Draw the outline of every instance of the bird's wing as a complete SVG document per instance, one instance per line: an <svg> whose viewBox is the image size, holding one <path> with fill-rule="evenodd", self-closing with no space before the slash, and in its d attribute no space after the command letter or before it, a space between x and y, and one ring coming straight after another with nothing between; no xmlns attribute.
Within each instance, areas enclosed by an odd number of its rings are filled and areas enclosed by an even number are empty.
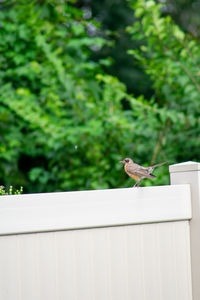
<svg viewBox="0 0 200 300"><path fill-rule="evenodd" d="M149 177L149 173L148 168L143 167L137 164L133 163L134 164L128 164L127 167L127 171L132 174L136 175L140 177L144 176L145 177Z"/></svg>

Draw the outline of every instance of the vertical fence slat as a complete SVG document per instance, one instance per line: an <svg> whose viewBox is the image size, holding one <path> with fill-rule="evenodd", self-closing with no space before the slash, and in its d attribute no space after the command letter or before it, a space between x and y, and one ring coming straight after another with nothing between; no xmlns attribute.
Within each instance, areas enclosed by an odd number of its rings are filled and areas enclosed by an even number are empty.
<svg viewBox="0 0 200 300"><path fill-rule="evenodd" d="M180 163L182 164L171 165L169 169L170 171L171 185L186 184L190 184L191 190L192 214L192 218L190 222L190 233L191 255L192 277L192 286L193 300L200 300L200 286L199 282L200 278L200 163L192 162Z"/></svg>

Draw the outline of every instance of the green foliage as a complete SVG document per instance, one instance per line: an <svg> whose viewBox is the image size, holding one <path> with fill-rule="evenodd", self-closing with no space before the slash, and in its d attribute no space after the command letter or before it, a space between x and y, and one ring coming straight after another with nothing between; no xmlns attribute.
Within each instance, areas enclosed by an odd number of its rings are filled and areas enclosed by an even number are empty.
<svg viewBox="0 0 200 300"><path fill-rule="evenodd" d="M26 192L36 192L89 189L130 186L132 181L125 175L119 162L124 157L133 157L136 162L144 165L165 160L172 162L199 159L199 120L198 116L199 104L198 96L199 92L199 45L189 38L173 23L169 17L163 18L160 13L160 6L153 1L134 1L136 16L142 19L127 30L142 44L140 51L130 50L154 83L155 95L148 101L143 96L136 98L126 93L126 87L116 78L105 73L101 66L110 63L107 59L98 61L93 59L92 49L101 49L106 43L105 39L87 34L91 28L98 28L99 24L92 20L83 18L83 13L68 3L61 1L36 1L2 2L0 13L0 124L1 128L0 143L0 180L7 187L13 182L17 185L23 185ZM157 177L156 184L168 183L167 166L155 170ZM146 180L143 184L147 185L151 182Z"/></svg>
<svg viewBox="0 0 200 300"><path fill-rule="evenodd" d="M193 37L199 38L200 36L200 20L199 16L200 6L200 1L198 0L169 0L165 1L159 1L164 4L162 8L163 13L171 16L175 22L177 24L185 31L190 33Z"/></svg>
<svg viewBox="0 0 200 300"><path fill-rule="evenodd" d="M160 132L157 145L154 150L155 158L158 152L164 150L167 158L172 161L178 161L197 160L200 158L199 154L200 138L200 121L199 117L200 103L199 99L200 91L200 75L199 71L200 55L200 47L198 43L189 36L184 33L172 20L169 16L162 17L161 12L162 5L158 4L154 0L147 1L139 0L130 2L135 10L135 15L140 19L127 29L133 38L143 42L139 50L133 49L129 51L139 62L144 68L145 72L149 75L153 82L153 86L155 90L155 95L148 104L150 110L154 108L158 113L154 121L150 121L150 125L149 130L153 132L156 128Z"/></svg>
<svg viewBox="0 0 200 300"><path fill-rule="evenodd" d="M23 189L22 185L18 191L18 189L14 190L13 191L13 186L9 186L8 191L6 191L4 186L0 186L0 196L3 195L18 195L23 193Z"/></svg>
<svg viewBox="0 0 200 300"><path fill-rule="evenodd" d="M133 116L122 109L122 101L127 97L125 86L116 79L103 73L100 63L91 60L91 47L95 46L102 47L106 41L101 38L89 37L87 33L89 26L99 26L93 20L84 20L80 11L62 1L31 1L27 3L21 1L10 5L3 3L0 15L0 32L1 36L0 43L1 70L0 75L0 124L2 131L0 139L0 177L4 185L8 185L12 182L24 186L26 192L32 192L89 189L115 187L123 185L125 177L122 172L119 162L123 156L133 152L132 140L134 129Z"/></svg>

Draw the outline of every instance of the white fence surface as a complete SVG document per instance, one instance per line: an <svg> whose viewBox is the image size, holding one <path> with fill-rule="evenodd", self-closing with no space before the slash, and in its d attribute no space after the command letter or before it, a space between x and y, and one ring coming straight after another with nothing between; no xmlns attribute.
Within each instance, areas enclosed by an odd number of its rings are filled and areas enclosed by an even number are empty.
<svg viewBox="0 0 200 300"><path fill-rule="evenodd" d="M177 182L177 185L154 187L75 192L37 194L12 196L1 196L0 201L0 300L166 300L200 300L199 288L196 286L198 269L193 268L193 263L198 264L192 240L191 223L191 206L196 199L189 179L184 182ZM184 171L173 169L173 179Z"/></svg>

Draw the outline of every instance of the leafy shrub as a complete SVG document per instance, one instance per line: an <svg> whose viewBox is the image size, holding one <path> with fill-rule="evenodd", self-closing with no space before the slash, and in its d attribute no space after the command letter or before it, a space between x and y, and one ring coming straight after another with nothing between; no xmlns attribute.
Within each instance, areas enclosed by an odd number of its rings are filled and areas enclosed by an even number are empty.
<svg viewBox="0 0 200 300"><path fill-rule="evenodd" d="M199 118L200 104L199 98L200 94L200 75L199 71L200 59L200 44L190 36L185 34L172 20L169 16L162 17L162 5L152 0L148 1L138 0L130 2L135 11L135 15L139 20L127 29L133 39L140 40L142 44L139 50L133 49L129 51L138 61L152 80L155 93L154 97L148 101L146 103L150 110L159 111L153 126L153 119L149 118L149 129L152 133L157 126L158 132L158 140L157 145L154 149L155 156L160 151L164 151L167 158L172 161L200 160L199 152L200 140L200 120Z"/></svg>
<svg viewBox="0 0 200 300"><path fill-rule="evenodd" d="M198 116L199 104L198 96L199 92L199 45L187 36L167 17L163 18L160 12L160 6L153 1L134 1L136 16L142 19L127 29L134 38L142 41L141 51L131 50L130 53L136 57L154 83L155 96L148 100L142 96L137 99L127 93L126 88L118 79L103 72L101 64L108 63L104 61L96 61L92 59L92 52L104 46L106 42L103 38L92 36L92 28L100 26L93 20L85 20L81 11L62 1L43 1L1 2L0 7L0 63L1 67L0 78L0 124L1 128L0 145L0 180L6 186L13 182L17 185L23 185L26 192L35 192L90 189L129 186L132 179L127 179L118 161L125 157L133 157L137 163L146 165L168 159L173 162L199 158L198 150L200 142L198 138L200 125ZM156 184L168 184L168 174L166 166L156 170L158 177ZM146 180L145 185L151 184Z"/></svg>
<svg viewBox="0 0 200 300"><path fill-rule="evenodd" d="M127 96L125 86L115 78L104 73L99 62L91 60L91 47L103 47L105 42L102 38L88 36L88 30L93 26L99 26L95 21L83 19L82 12L61 1L32 1L27 3L18 2L11 5L1 4L0 21L1 25L0 30L1 37L0 42L1 69L0 78L0 123L3 133L0 138L0 155L1 163L0 170L1 178L6 185L15 180L15 184L23 185L27 192L88 189L114 187L122 185L125 178L120 171L119 160L129 152L133 151L132 147L133 125L131 115L123 111L122 102Z"/></svg>
<svg viewBox="0 0 200 300"><path fill-rule="evenodd" d="M23 188L22 185L18 191L18 189L14 190L13 191L13 186L10 186L8 190L9 191L6 191L4 186L0 186L0 195L11 195L15 194L13 195L18 195L23 193Z"/></svg>

